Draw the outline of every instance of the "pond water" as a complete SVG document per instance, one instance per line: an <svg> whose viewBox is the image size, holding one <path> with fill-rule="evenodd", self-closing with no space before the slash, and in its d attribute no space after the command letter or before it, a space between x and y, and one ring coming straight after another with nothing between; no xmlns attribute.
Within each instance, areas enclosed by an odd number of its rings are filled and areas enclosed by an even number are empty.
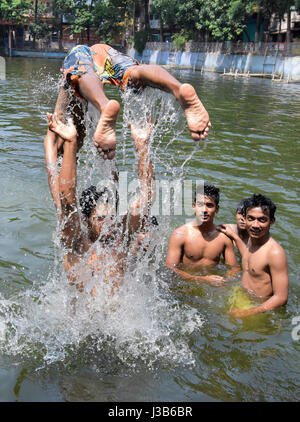
<svg viewBox="0 0 300 422"><path fill-rule="evenodd" d="M268 313L236 320L227 315L230 290L240 279L231 281L224 288L180 280L164 267L168 238L174 228L184 223L189 215L170 215L162 202L158 215L159 229L153 234L154 246L148 254L141 256L127 279L116 310L110 311L100 297L92 302L86 294L74 315L70 309L70 297L74 293L63 277L56 232L56 214L48 188L44 157L43 143L46 127L45 113L53 110L58 89L58 73L61 62L56 60L7 58L7 78L0 83L0 401L98 401L102 402L147 401L299 401L300 376L300 341L292 337L293 318L300 316L299 237L300 233L299 172L300 144L300 90L298 84L282 84L262 79L230 78L216 74L185 71L171 71L181 82L192 82L210 114L213 127L206 145L195 146L189 135L182 112L171 96L148 88L139 102L123 96L113 87L106 88L108 96L125 103L117 124L118 148L117 159L119 171L133 179L136 171L135 157L126 122L149 114L158 121L151 146L157 180L195 181L205 179L219 187L221 192L220 209L216 219L218 223L233 223L235 207L240 200L253 193L264 193L277 204L276 221L271 231L273 236L284 248L288 257L290 285L289 301L286 307ZM81 157L80 186L110 171L109 166L96 156L91 139L87 139ZM221 263L213 272L223 274L227 268Z"/></svg>

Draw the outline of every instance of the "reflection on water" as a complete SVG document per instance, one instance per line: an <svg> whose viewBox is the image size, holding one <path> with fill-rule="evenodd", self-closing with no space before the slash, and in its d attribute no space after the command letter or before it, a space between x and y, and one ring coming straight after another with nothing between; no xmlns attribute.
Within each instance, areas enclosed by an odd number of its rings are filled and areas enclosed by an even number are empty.
<svg viewBox="0 0 300 422"><path fill-rule="evenodd" d="M136 177L135 156L127 125L128 121L149 118L157 123L151 139L151 150L157 179L197 180L204 178L221 188L221 200L217 223L233 222L235 206L241 199L255 192L267 193L277 205L277 220L271 232L287 251L290 274L290 297L286 308L236 321L227 314L231 292L238 280L229 282L222 288L177 279L164 265L168 238L174 228L186 222L184 216L159 215L159 236L154 233L147 255L139 255L126 274L122 288L112 304L104 285L94 299L86 292L81 294L68 284L62 270L62 258L56 235L56 218L47 183L42 143L45 132L44 114L53 109L59 87L56 76L61 62L48 60L9 59L7 63L7 79L1 83L0 100L0 178L2 197L0 205L0 386L0 397L4 400L128 401L209 400L296 400L299 389L299 353L300 343L291 339L292 318L299 314L299 253L296 245L299 234L299 196L297 180L299 169L299 95L294 85L274 84L267 80L225 79L220 75L185 72L176 72L177 79L193 83L210 113L213 126L206 148L198 147L190 140L182 112L171 96L148 88L139 98L127 93L122 98L124 105L117 127L118 143L118 170L127 171L130 180ZM96 180L109 177L111 169L98 158L92 145L93 124L98 119L94 109L89 111L89 140L81 151L78 190L82 190ZM109 97L121 100L116 89L107 87ZM221 264L213 271L221 275L226 268Z"/></svg>

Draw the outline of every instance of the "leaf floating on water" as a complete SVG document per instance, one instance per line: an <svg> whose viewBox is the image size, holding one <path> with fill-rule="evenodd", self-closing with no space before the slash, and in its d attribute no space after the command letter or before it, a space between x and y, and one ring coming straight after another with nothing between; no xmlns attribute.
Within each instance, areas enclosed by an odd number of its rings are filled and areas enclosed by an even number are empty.
<svg viewBox="0 0 300 422"><path fill-rule="evenodd" d="M13 217L15 218L10 218L9 221L10 222L21 220L19 217Z"/></svg>

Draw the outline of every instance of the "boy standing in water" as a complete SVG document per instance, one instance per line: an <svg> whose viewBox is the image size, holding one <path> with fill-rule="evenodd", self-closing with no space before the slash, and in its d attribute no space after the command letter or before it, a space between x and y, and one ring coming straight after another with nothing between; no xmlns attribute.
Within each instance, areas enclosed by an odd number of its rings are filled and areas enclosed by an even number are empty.
<svg viewBox="0 0 300 422"><path fill-rule="evenodd" d="M245 212L246 228L249 235L249 241L242 256L242 264L243 268L242 285L247 290L264 299L262 304L253 308L244 310L234 309L230 311L231 315L238 318L268 311L287 304L289 283L288 278L288 267L286 255L283 249L270 235L270 228L274 224L276 207L270 199L260 194L255 194L245 201Z"/></svg>
<svg viewBox="0 0 300 422"><path fill-rule="evenodd" d="M233 240L234 244L238 249L242 256L248 242L249 237L248 233L246 229L246 223L244 213L244 207L247 199L243 199L238 205L236 209L236 224L226 224L218 225L217 228L219 231L225 234L232 240Z"/></svg>
<svg viewBox="0 0 300 422"><path fill-rule="evenodd" d="M194 88L189 83L182 84L178 81L163 68L157 65L145 65L105 44L97 44L90 47L79 45L73 48L66 57L61 70L65 83L59 93L55 109L55 113L62 119L69 106L73 116L79 138L79 145L84 141L85 129L82 123L82 119L84 112L83 107L69 98L66 90L70 85L74 90L74 95L82 98L91 103L100 111L101 115L94 136L94 143L103 159L111 159L115 157L116 141L115 126L120 108L119 103L115 100L110 100L106 97L103 86L105 84L112 84L124 89L128 86L132 86L136 88L142 88L148 86L172 93L183 109L192 138L196 141L207 138L210 126L209 115L198 97ZM48 136L53 136L60 147L64 140L55 138L55 134L48 131Z"/></svg>
<svg viewBox="0 0 300 422"><path fill-rule="evenodd" d="M132 243L137 237L148 218L154 194L153 186L154 180L154 172L148 149L151 127L144 129L137 129L131 124L131 134L134 141L138 163L138 174L140 185L140 193L131 205L127 215L117 216L117 206L118 198L106 188L98 191L94 185L83 191L79 201L80 209L77 203L76 193L77 175L77 163L76 154L78 150L78 141L76 127L70 119L68 126L64 124L59 120L54 120L52 115L48 114L48 127L64 141L62 166L59 174L55 173L52 159L57 157L57 143L53 142L53 137L47 135L44 142L49 185L58 213L58 218L61 225L61 239L65 249L64 262L65 270L71 282L81 289L96 275L96 281L100 277L106 282L111 284L111 293L120 285L127 266ZM90 293L96 293L94 288Z"/></svg>
<svg viewBox="0 0 300 422"><path fill-rule="evenodd" d="M229 273L230 275L238 272L240 268L237 263L232 242L228 237L218 231L217 227L214 223L214 218L219 208L219 189L212 185L204 183L204 194L201 190L202 186L198 186L196 190L193 207L195 212L195 217L193 221L178 228L171 235L165 264L177 274L185 278L217 284L223 283L225 280L222 276L212 275L200 276L191 274L178 268L180 263L192 270L196 270L202 267L215 265L219 263L222 254L226 264L232 267Z"/></svg>

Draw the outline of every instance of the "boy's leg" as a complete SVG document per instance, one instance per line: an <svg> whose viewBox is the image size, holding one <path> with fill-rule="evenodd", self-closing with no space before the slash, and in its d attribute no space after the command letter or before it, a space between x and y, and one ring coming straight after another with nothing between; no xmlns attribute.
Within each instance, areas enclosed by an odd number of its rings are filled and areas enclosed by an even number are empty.
<svg viewBox="0 0 300 422"><path fill-rule="evenodd" d="M150 86L169 92L171 92L180 103L184 111L192 138L196 141L207 138L210 126L209 116L205 108L198 97L194 88L189 84L182 84L176 79L166 70L162 67L157 65L140 65L129 68L129 78L137 87Z"/></svg>
<svg viewBox="0 0 300 422"><path fill-rule="evenodd" d="M115 100L110 100L106 97L103 86L96 73L88 72L80 77L78 80L78 88L80 95L90 102L99 110L101 114L94 136L94 142L101 156L105 159L111 159L115 157L116 140L115 126L120 108L119 103Z"/></svg>

